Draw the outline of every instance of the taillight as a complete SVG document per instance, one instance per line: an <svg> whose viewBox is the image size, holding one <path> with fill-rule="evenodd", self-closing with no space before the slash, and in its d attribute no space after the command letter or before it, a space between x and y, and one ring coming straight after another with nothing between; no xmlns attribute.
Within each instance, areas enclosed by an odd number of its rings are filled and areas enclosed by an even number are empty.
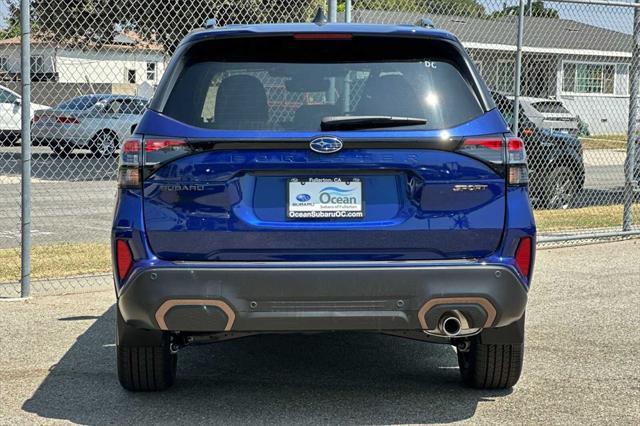
<svg viewBox="0 0 640 426"><path fill-rule="evenodd" d="M459 149L459 151L476 158L495 164L505 164L504 146L505 142L503 136L491 136L489 137L474 137L465 139Z"/></svg>
<svg viewBox="0 0 640 426"><path fill-rule="evenodd" d="M532 241L531 237L525 237L520 240L516 250L515 257L515 262L517 267L520 272L524 277L529 278L530 274L532 253Z"/></svg>
<svg viewBox="0 0 640 426"><path fill-rule="evenodd" d="M117 274L120 280L123 280L129 273L133 265L133 256L130 248L126 240L116 240L116 252L117 270Z"/></svg>
<svg viewBox="0 0 640 426"><path fill-rule="evenodd" d="M57 116L56 119L57 122L61 124L79 124L80 122L77 118L73 117L65 116Z"/></svg>
<svg viewBox="0 0 640 426"><path fill-rule="evenodd" d="M127 189L140 188L141 184L141 162L142 154L141 150L142 144L142 138L133 137L124 141L121 150L119 162L118 177L118 185L120 188Z"/></svg>
<svg viewBox="0 0 640 426"><path fill-rule="evenodd" d="M524 144L521 139L514 137L489 136L487 137L473 137L465 139L458 149L458 151L486 162L499 165L505 164L507 167L507 183L510 185L524 185L528 184L528 172Z"/></svg>
<svg viewBox="0 0 640 426"><path fill-rule="evenodd" d="M149 137L150 138L132 137L124 141L121 150L118 178L119 188L140 188L144 177L148 175L161 164L192 152L190 145L186 141L181 139Z"/></svg>
<svg viewBox="0 0 640 426"><path fill-rule="evenodd" d="M169 138L144 138L144 166L154 165L165 162L186 154L191 151L189 144L185 140Z"/></svg>
<svg viewBox="0 0 640 426"><path fill-rule="evenodd" d="M523 141L521 139L514 137L508 138L506 143L507 161L507 183L514 186L527 185L529 182L528 169L526 161L526 153Z"/></svg>

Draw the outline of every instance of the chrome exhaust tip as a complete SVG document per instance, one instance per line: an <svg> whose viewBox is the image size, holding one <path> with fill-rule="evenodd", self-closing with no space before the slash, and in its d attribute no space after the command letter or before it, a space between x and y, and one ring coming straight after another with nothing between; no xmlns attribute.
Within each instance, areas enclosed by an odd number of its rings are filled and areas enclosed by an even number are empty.
<svg viewBox="0 0 640 426"><path fill-rule="evenodd" d="M450 314L445 314L440 321L439 325L439 329L441 333L449 337L454 337L459 335L462 329L462 325L460 319L456 315Z"/></svg>

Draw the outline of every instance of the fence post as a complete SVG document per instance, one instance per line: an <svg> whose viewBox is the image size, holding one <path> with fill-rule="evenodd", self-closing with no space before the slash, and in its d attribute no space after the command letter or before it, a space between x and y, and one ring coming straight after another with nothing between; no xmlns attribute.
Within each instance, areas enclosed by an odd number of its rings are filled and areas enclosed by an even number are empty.
<svg viewBox="0 0 640 426"><path fill-rule="evenodd" d="M337 0L329 0L328 4L329 14L329 22L336 22L337 20Z"/></svg>
<svg viewBox="0 0 640 426"><path fill-rule="evenodd" d="M624 172L625 172L624 200L623 219L623 231L630 231L633 224L633 212L634 186L635 150L636 146L635 141L638 134L637 130L638 110L638 93L640 89L640 9L635 6L634 11L633 44L632 57L630 68L630 92L627 147ZM640 3L640 0L636 0L636 3Z"/></svg>
<svg viewBox="0 0 640 426"><path fill-rule="evenodd" d="M512 130L515 136L518 136L519 120L519 104L521 85L520 86L522 61L522 51L524 28L524 12L525 0L519 0L519 6L518 23L516 52L515 71L514 106Z"/></svg>
<svg viewBox="0 0 640 426"><path fill-rule="evenodd" d="M21 80L22 86L21 109L21 207L21 297L26 298L30 296L31 250L31 133L30 129L31 113L31 95L30 42L30 0L21 0L20 7L21 41Z"/></svg>
<svg viewBox="0 0 640 426"><path fill-rule="evenodd" d="M352 1L350 0L345 0L345 21L346 23L350 23L352 20L351 13L352 15Z"/></svg>

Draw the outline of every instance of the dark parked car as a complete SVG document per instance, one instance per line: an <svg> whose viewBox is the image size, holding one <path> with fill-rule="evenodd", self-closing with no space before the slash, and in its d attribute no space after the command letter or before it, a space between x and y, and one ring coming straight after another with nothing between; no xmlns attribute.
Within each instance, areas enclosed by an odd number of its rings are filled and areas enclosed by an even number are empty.
<svg viewBox="0 0 640 426"><path fill-rule="evenodd" d="M585 175L581 141L573 134L536 126L521 109L519 116L519 136L524 142L528 157L528 161L530 185L530 196L535 207L552 209L567 208L571 206L577 195L583 190ZM507 124L512 122L514 102L503 94L493 93L494 99Z"/></svg>

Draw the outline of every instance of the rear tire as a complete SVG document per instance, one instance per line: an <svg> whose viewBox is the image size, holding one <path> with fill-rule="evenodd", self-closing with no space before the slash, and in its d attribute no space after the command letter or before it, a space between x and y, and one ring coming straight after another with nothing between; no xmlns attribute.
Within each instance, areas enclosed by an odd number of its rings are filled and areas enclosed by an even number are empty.
<svg viewBox="0 0 640 426"><path fill-rule="evenodd" d="M463 381L468 385L480 389L509 389L517 383L522 371L524 352L524 343L510 344L483 344L474 338L468 352L458 352L458 361Z"/></svg>
<svg viewBox="0 0 640 426"><path fill-rule="evenodd" d="M575 171L566 166L562 165L553 169L546 179L545 186L545 192L543 202L544 206L548 209L566 209L572 206L579 192L579 186Z"/></svg>
<svg viewBox="0 0 640 426"><path fill-rule="evenodd" d="M119 381L123 388L127 390L136 392L141 391L159 391L164 390L172 386L175 380L177 365L177 354L171 353L169 337L166 334L162 340L162 344L158 346L132 346L117 344L117 368Z"/></svg>
<svg viewBox="0 0 640 426"><path fill-rule="evenodd" d="M118 142L117 136L109 131L99 131L92 139L89 147L95 157L108 157L113 156L117 148Z"/></svg>

